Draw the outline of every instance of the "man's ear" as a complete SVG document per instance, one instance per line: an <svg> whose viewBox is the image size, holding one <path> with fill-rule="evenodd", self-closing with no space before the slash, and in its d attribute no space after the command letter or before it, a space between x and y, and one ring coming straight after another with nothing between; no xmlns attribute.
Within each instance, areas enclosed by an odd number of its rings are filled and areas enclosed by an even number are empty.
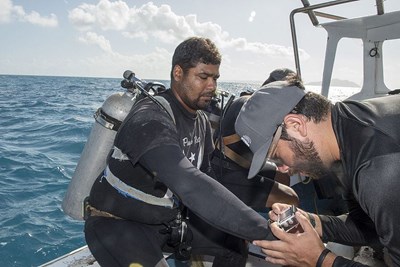
<svg viewBox="0 0 400 267"><path fill-rule="evenodd" d="M307 130L306 117L300 114L289 114L285 116L284 121L286 129L289 135L294 136L299 136L303 137L307 136Z"/></svg>
<svg viewBox="0 0 400 267"><path fill-rule="evenodd" d="M183 75L183 70L179 65L175 65L173 69L173 74L174 80L179 81L182 79Z"/></svg>

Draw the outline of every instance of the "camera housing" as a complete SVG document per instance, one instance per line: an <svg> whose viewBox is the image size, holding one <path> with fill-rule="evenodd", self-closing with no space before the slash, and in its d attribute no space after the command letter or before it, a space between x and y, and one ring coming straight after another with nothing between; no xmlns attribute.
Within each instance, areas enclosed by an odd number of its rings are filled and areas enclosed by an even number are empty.
<svg viewBox="0 0 400 267"><path fill-rule="evenodd" d="M300 226L298 221L295 216L296 208L293 204L292 206L291 206L283 211L279 214L278 213L278 218L277 222L279 226L287 232L296 232Z"/></svg>

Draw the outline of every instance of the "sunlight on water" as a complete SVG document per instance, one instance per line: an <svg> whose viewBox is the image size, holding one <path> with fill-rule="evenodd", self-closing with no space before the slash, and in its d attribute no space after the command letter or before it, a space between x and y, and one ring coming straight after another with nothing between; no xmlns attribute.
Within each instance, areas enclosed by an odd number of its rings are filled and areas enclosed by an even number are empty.
<svg viewBox="0 0 400 267"><path fill-rule="evenodd" d="M360 92L361 88L355 87L338 87L332 86L329 91L330 93L327 97L334 103L338 101L342 101L346 99L352 95L357 93ZM321 93L321 87L319 86L311 86L307 85L305 86L308 91L309 91L317 93Z"/></svg>

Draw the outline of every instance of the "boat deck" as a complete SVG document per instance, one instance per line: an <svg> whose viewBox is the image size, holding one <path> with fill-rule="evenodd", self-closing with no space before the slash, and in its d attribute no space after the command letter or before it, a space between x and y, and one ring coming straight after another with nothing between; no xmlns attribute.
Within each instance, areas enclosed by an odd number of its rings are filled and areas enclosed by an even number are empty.
<svg viewBox="0 0 400 267"><path fill-rule="evenodd" d="M101 267L94 258L91 253L87 245L80 248L58 258L51 261L38 267ZM364 246L355 254L354 260L366 265L376 267L387 267L383 260L378 259L374 257L374 252L372 248ZM247 262L246 267L278 267L278 265L269 264L261 256L258 248L250 244L249 257ZM168 264L172 267L198 266L207 267L212 267L212 257L204 257L202 262L198 265L190 265L190 263L177 262L169 255L164 255L167 259Z"/></svg>
<svg viewBox="0 0 400 267"><path fill-rule="evenodd" d="M80 248L60 257L53 260L40 266L41 267L101 267L96 261L89 250L88 246L84 246ZM278 265L269 264L264 260L256 246L251 245L249 251L249 257L247 262L246 267L273 267ZM175 267L194 266L188 263L176 262L169 254L165 256L168 263L171 267ZM204 257L202 262L200 264L195 266L212 267L212 257Z"/></svg>

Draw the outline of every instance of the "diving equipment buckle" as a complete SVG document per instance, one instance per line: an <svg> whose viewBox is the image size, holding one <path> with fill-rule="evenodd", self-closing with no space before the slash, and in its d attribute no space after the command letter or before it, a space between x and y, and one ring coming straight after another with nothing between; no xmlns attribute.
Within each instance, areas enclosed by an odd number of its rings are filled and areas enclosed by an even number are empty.
<svg viewBox="0 0 400 267"><path fill-rule="evenodd" d="M167 228L160 230L160 234L169 234L169 238L167 242L170 246L174 247L174 254L176 259L182 261L186 261L190 259L191 255L191 249L192 251L191 243L193 236L191 231L188 227L187 223L183 220L180 212L178 212L176 219L166 225Z"/></svg>

